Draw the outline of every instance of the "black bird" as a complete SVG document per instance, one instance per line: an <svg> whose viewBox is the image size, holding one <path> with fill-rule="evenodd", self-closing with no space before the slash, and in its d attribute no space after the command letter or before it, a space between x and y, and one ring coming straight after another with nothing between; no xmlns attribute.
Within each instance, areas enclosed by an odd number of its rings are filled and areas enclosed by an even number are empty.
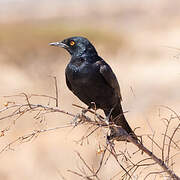
<svg viewBox="0 0 180 180"><path fill-rule="evenodd" d="M82 101L89 107L87 108L93 108L93 104L95 104L96 109L101 108L107 117L111 116L110 121L123 128L129 134L137 140L137 138L127 122L123 113L121 102L122 98L121 97L120 88L116 77L111 68L98 54L95 48L89 41L89 40L83 37L72 37L65 39L61 42L50 43L51 46L58 46L63 48L67 50L71 55L71 59L65 70L66 82L69 89Z"/></svg>

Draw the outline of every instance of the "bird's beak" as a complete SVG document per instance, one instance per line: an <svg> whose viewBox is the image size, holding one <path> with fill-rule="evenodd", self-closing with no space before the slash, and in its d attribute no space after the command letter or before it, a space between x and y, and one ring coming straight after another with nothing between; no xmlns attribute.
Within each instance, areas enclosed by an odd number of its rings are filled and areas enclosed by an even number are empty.
<svg viewBox="0 0 180 180"><path fill-rule="evenodd" d="M61 47L66 49L70 46L68 46L65 44L61 42L53 42L48 44L51 46L54 46Z"/></svg>

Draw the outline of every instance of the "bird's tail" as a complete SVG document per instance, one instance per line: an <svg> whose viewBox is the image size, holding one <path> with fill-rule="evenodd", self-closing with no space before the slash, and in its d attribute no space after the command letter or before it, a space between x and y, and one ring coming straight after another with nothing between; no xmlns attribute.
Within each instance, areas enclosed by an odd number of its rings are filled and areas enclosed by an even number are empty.
<svg viewBox="0 0 180 180"><path fill-rule="evenodd" d="M129 134L136 140L138 140L137 136L135 134L129 125L124 115L121 104L119 102L112 110L111 114L110 115L110 122L113 122L115 125L120 126ZM106 116L108 116L110 111L104 111ZM111 131L112 131L111 134L113 133L112 128Z"/></svg>

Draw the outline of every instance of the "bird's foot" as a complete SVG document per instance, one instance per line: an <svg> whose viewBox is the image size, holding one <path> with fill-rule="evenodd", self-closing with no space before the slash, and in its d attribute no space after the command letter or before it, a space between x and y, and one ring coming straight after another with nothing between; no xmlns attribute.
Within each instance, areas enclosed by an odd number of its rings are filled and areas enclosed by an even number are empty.
<svg viewBox="0 0 180 180"><path fill-rule="evenodd" d="M87 109L82 109L82 113L84 116L87 112L89 110L93 107L91 103L90 107L89 105Z"/></svg>
<svg viewBox="0 0 180 180"><path fill-rule="evenodd" d="M72 123L72 125L77 126L79 122L78 120L80 116L80 114L78 114L73 118Z"/></svg>
<svg viewBox="0 0 180 180"><path fill-rule="evenodd" d="M110 123L109 122L109 116L107 116L104 120L104 121L107 125L108 127Z"/></svg>
<svg viewBox="0 0 180 180"><path fill-rule="evenodd" d="M111 114L114 108L111 109L111 110L104 120L107 125L110 125L110 122Z"/></svg>

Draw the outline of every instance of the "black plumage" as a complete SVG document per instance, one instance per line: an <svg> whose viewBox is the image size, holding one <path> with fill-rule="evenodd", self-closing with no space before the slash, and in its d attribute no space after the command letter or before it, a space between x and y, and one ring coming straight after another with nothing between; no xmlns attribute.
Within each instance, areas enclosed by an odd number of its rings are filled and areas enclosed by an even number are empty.
<svg viewBox="0 0 180 180"><path fill-rule="evenodd" d="M95 48L89 41L89 40L83 37L73 37L65 39L61 42L50 43L50 45L55 46L59 46L65 48L71 55L71 59L65 70L66 82L69 89L82 101L90 108L93 108L93 104L95 104L96 108L99 108L103 110L106 116L111 116L110 121L115 123L116 125L120 126L124 129L136 139L136 136L130 127L126 120L122 110L121 101L122 100L119 85L116 77L111 68L98 54Z"/></svg>

